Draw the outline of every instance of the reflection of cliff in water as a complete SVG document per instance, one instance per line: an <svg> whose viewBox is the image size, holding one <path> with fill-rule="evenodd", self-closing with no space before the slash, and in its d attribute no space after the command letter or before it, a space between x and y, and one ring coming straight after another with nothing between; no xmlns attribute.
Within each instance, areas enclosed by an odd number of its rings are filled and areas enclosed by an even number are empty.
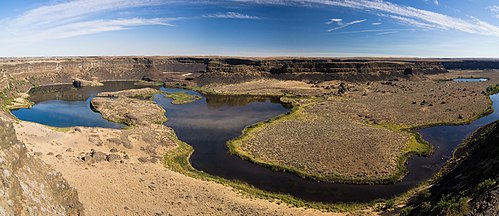
<svg viewBox="0 0 499 216"><path fill-rule="evenodd" d="M207 94L203 96L205 96L207 105L210 108L217 108L225 106L243 106L249 104L253 102L264 102L269 101L273 103L282 103L279 96L272 96L274 97L269 96L239 95L223 95Z"/></svg>
<svg viewBox="0 0 499 216"><path fill-rule="evenodd" d="M78 88L74 88L72 84L55 85L49 86L45 86L34 88L29 91L30 101L37 103L44 101L51 100L79 101L83 101L101 92L111 92L124 90L131 89L143 88L146 86L139 86L134 84L134 81L112 81L110 82L104 82L104 86L89 86Z"/></svg>

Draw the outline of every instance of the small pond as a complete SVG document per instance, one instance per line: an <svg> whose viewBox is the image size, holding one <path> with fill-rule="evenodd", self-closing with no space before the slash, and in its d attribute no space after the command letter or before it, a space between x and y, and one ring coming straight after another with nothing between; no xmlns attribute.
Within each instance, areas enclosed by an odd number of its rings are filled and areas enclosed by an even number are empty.
<svg viewBox="0 0 499 216"><path fill-rule="evenodd" d="M486 78L456 78L452 80L455 82L485 82L489 80Z"/></svg>

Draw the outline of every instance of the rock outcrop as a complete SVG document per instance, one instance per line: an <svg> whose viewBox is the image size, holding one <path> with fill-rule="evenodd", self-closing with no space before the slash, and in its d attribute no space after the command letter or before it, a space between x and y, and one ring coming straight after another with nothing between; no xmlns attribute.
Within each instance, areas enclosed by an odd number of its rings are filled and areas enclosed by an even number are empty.
<svg viewBox="0 0 499 216"><path fill-rule="evenodd" d="M413 198L411 205L410 215L499 215L499 144L499 120L477 130L472 136L467 139L463 145L456 150L452 159L445 165L441 174L434 180L433 184L428 190ZM458 212L462 214L451 214Z"/></svg>
<svg viewBox="0 0 499 216"><path fill-rule="evenodd" d="M0 187L0 215L31 215L35 212L45 215L83 215L83 207L78 198L77 191L68 184L59 173L46 166L43 162L28 152L24 144L17 139L12 124L12 120L4 113L0 110L0 169L2 173Z"/></svg>

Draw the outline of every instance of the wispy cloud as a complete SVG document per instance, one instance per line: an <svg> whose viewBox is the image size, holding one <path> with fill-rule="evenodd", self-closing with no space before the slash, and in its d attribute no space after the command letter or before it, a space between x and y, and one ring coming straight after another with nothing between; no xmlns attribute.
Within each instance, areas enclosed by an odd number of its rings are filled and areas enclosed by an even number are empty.
<svg viewBox="0 0 499 216"><path fill-rule="evenodd" d="M235 0L233 1L250 3L251 2L261 4L299 5L313 5L332 6L350 8L364 11L376 14L386 14L398 17L399 22L401 17L419 22L419 26L414 27L421 27L420 23L439 29L455 30L473 34L484 35L499 37L499 27L483 21L473 18L468 18L466 19L449 16L444 14L416 8L408 6L393 3L382 0L286 0L259 0L255 1L249 0ZM404 24L410 25L410 22L405 22Z"/></svg>
<svg viewBox="0 0 499 216"><path fill-rule="evenodd" d="M167 22L171 19L165 18L155 18L151 19L135 18L130 19L104 20L97 20L81 22L77 22L69 24L59 26L35 33L35 34L28 36L27 40L31 39L35 41L41 40L54 39L59 39L92 34L103 32L122 30L125 30L131 27L138 26L150 25L154 25L173 26Z"/></svg>
<svg viewBox="0 0 499 216"><path fill-rule="evenodd" d="M440 26L422 22L411 18L394 15L384 14L378 14L378 16L387 17L392 19L400 23L412 26L417 27L424 29L447 29L447 28Z"/></svg>
<svg viewBox="0 0 499 216"><path fill-rule="evenodd" d="M397 31L386 31L384 32L376 33L376 35L381 35L394 34L399 32Z"/></svg>
<svg viewBox="0 0 499 216"><path fill-rule="evenodd" d="M499 6L497 5L493 5L495 6L490 6L489 9L491 12L495 13L497 18L499 18Z"/></svg>
<svg viewBox="0 0 499 216"><path fill-rule="evenodd" d="M164 1L158 0L74 0L51 5L43 6L30 10L16 17L6 18L0 21L0 38L22 38L28 41L35 41L51 39L57 39L110 31L123 30L134 26L155 25L171 26L168 22L175 19L169 18L122 18L106 20L98 19L94 19L97 15L126 9L164 4Z"/></svg>
<svg viewBox="0 0 499 216"><path fill-rule="evenodd" d="M261 19L261 18L257 16L253 16L245 14L243 14L235 12L227 12L223 13L218 13L205 15L202 17L209 18L214 18L231 19Z"/></svg>
<svg viewBox="0 0 499 216"><path fill-rule="evenodd" d="M376 26L378 25L381 25L383 23L379 22L375 22L373 23L370 24Z"/></svg>
<svg viewBox="0 0 499 216"><path fill-rule="evenodd" d="M357 20L349 22L348 23L342 24L342 21L340 19L331 19L331 21L326 23L327 24L331 24L335 22L340 26L333 28L329 29L328 32L334 31L345 28L349 26L361 23L366 21L366 19L362 20ZM334 20L340 20L339 22L334 21L334 22L330 22Z"/></svg>

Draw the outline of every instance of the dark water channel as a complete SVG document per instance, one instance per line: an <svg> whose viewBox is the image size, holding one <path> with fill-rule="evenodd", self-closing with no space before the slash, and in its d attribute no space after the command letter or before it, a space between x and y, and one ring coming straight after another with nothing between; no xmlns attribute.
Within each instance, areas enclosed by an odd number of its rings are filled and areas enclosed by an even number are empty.
<svg viewBox="0 0 499 216"><path fill-rule="evenodd" d="M499 119L499 113L495 112L468 125L456 126L439 126L422 129L418 131L424 138L435 146L435 152L429 157L416 157L408 161L409 174L399 183L388 185L361 185L324 183L307 180L290 173L277 172L241 159L228 153L226 145L227 141L240 135L242 130L247 126L290 111L290 106L280 103L278 98L258 96L236 96L202 95L197 92L179 89L161 89L168 92L183 91L202 96L202 99L189 104L179 105L171 105L171 100L157 94L154 98L155 102L167 110L168 122L164 124L173 128L180 139L193 146L195 150L190 160L192 164L196 169L225 178L243 181L263 190L290 194L303 199L312 201L335 202L365 202L383 198L389 198L402 193L431 177L451 155L457 145L479 127ZM20 109L11 112L21 120L32 121L52 126L62 127L73 126L89 126L118 128L122 125L106 122L101 116L90 109L89 100L99 92L104 91L115 91L133 88L141 88L130 82L110 82L101 87L86 87L79 89L75 89L68 85L40 87L31 92L31 100L37 103L30 109ZM494 102L494 110L499 110L499 96L495 95L490 97Z"/></svg>

